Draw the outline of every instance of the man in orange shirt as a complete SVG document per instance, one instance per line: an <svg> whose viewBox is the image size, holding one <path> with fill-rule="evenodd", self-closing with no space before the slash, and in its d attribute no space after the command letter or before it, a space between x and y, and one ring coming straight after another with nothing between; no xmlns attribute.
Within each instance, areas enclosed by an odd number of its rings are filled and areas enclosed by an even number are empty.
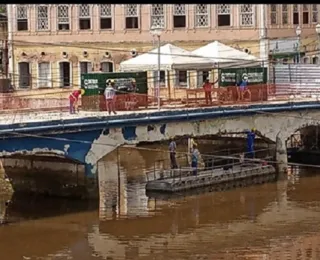
<svg viewBox="0 0 320 260"><path fill-rule="evenodd" d="M205 97L206 103L207 105L212 104L212 84L210 83L208 78L204 81L203 88L205 93Z"/></svg>
<svg viewBox="0 0 320 260"><path fill-rule="evenodd" d="M70 107L70 114L75 114L78 110L78 101L80 96L84 94L84 89L79 89L81 90L75 90L69 95Z"/></svg>

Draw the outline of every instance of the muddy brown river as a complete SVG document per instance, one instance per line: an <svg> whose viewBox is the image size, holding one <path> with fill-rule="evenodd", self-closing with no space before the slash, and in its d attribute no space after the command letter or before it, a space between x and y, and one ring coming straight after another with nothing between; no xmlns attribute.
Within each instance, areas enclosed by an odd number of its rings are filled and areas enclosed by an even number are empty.
<svg viewBox="0 0 320 260"><path fill-rule="evenodd" d="M0 260L39 259L72 259L76 260L125 259L214 259L283 260L294 259L305 260L320 260L320 169L290 168L288 176L282 176L277 182L215 193L203 192L189 196L181 196L170 198L148 198L145 193L146 172L167 165L168 161L161 161L168 156L161 152L139 151L131 149L121 149L119 164L116 153L112 153L99 163L99 172L105 188L101 190L100 207L98 202L88 202L14 195L11 204L5 206L6 197L0 198L0 219L4 219L10 223L0 226Z"/></svg>

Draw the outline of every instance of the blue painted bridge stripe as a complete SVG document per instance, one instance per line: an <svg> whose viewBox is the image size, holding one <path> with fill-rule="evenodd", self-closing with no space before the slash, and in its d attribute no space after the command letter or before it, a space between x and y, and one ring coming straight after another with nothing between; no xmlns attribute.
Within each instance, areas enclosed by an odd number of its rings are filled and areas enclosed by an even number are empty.
<svg viewBox="0 0 320 260"><path fill-rule="evenodd" d="M244 106L240 107L211 108L190 110L170 111L162 111L149 114L147 113L133 114L111 117L106 116L64 120L59 120L40 122L36 122L17 124L0 125L0 134L4 134L12 132L35 132L60 130L83 130L93 128L109 128L152 124L172 122L187 121L204 120L219 117L225 117L241 115L250 115L262 112L276 112L293 111L309 109L320 109L320 102L301 102L299 103L271 104Z"/></svg>

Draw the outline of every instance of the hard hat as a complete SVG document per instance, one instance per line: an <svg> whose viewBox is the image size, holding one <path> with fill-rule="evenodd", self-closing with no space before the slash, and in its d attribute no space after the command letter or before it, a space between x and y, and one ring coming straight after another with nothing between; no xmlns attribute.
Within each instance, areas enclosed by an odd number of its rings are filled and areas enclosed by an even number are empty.
<svg viewBox="0 0 320 260"><path fill-rule="evenodd" d="M110 79L110 83L114 83L116 81L114 79Z"/></svg>
<svg viewBox="0 0 320 260"><path fill-rule="evenodd" d="M83 89L81 89L81 95L84 95L85 94L85 90Z"/></svg>
<svg viewBox="0 0 320 260"><path fill-rule="evenodd" d="M136 83L136 81L133 77L132 82L132 83Z"/></svg>
<svg viewBox="0 0 320 260"><path fill-rule="evenodd" d="M256 128L253 128L250 130L255 131L256 131Z"/></svg>

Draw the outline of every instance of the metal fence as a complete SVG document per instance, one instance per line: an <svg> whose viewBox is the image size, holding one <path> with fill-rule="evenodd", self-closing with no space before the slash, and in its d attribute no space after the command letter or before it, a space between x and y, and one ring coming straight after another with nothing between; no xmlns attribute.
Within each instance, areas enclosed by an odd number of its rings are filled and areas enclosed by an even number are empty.
<svg viewBox="0 0 320 260"><path fill-rule="evenodd" d="M271 66L269 73L269 78L270 82L276 86L276 91L275 95L292 95L304 97L309 97L316 96L320 95L320 65L314 64L279 64Z"/></svg>

